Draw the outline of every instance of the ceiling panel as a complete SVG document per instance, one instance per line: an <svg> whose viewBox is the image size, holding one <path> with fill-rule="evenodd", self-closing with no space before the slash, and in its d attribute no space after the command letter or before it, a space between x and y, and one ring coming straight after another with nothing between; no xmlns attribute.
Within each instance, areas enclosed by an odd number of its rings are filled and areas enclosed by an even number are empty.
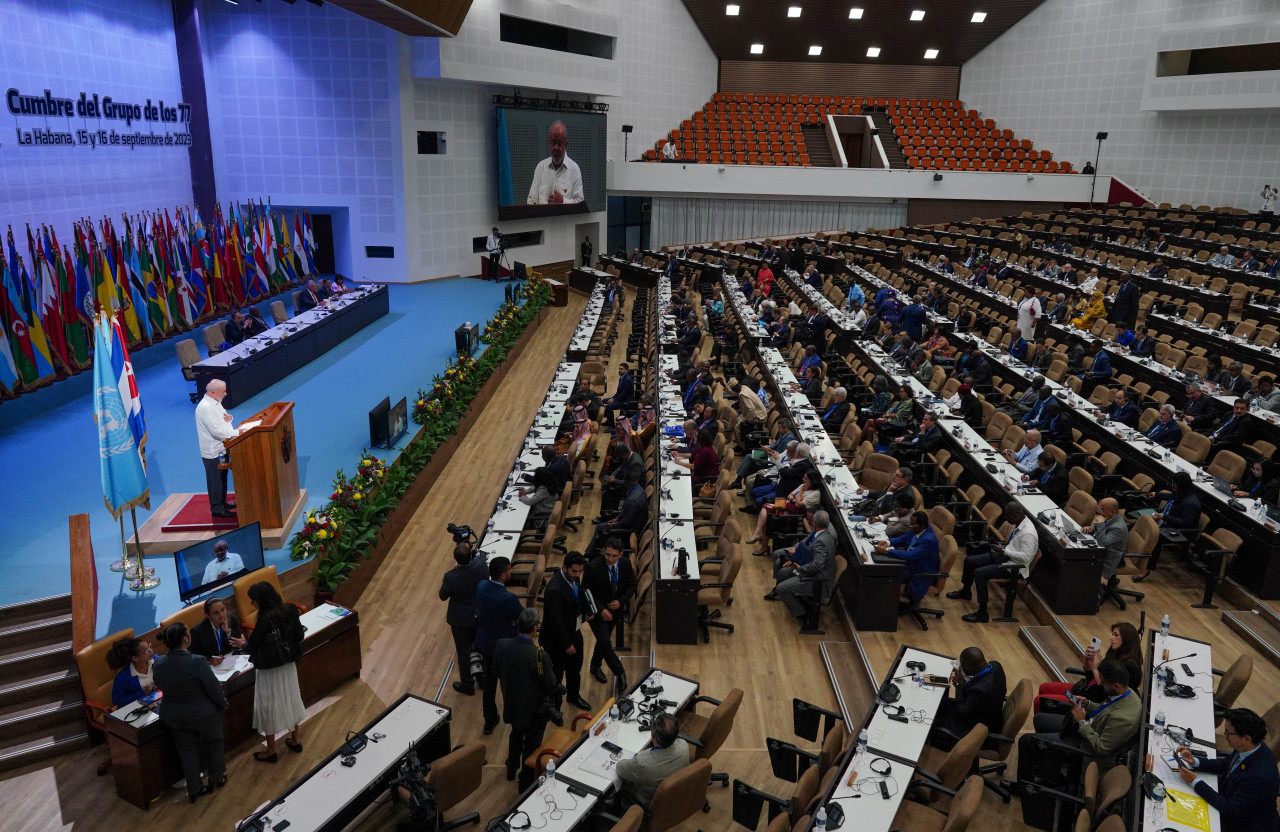
<svg viewBox="0 0 1280 832"><path fill-rule="evenodd" d="M726 0L683 0L699 28L720 60L758 60L794 62L875 63L901 65L962 64L1041 4L1044 0L1002 0L993 3L980 0L893 0L887 2L848 0L735 0L740 12L735 16L726 15ZM849 19L850 8L863 8L862 19ZM910 18L913 10L925 11L924 19L914 23ZM974 12L986 12L985 22L971 23ZM750 53L751 44L762 44L765 50L757 56ZM867 58L868 47L880 47L878 58ZM924 59L927 48L939 50L936 59ZM800 17L788 17L788 7L799 6ZM810 56L811 46L821 46L821 55Z"/></svg>

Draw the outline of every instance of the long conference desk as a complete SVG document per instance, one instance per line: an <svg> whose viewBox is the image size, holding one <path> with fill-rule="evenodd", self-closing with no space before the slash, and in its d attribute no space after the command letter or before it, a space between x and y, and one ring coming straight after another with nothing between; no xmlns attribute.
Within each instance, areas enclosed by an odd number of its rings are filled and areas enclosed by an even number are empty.
<svg viewBox="0 0 1280 832"><path fill-rule="evenodd" d="M478 554L488 559L502 556L513 560L529 515L529 507L518 498L518 491L529 486L524 481L525 474L543 466L542 448L554 445L562 432L565 419L571 415L568 411L569 401L575 391L581 368L581 362L570 360L567 351L556 369L545 396L514 459L503 492L498 498L482 533ZM603 284L598 284L570 340L570 345L588 343L597 328L604 305Z"/></svg>
<svg viewBox="0 0 1280 832"><path fill-rule="evenodd" d="M1208 643L1170 633L1165 639L1157 628L1148 631L1147 682L1143 687L1143 706L1144 724L1139 733L1138 752L1135 756L1135 792L1140 798L1130 832L1160 832L1169 828L1181 832L1221 832L1221 819L1218 810L1199 797L1164 760L1172 759L1179 744L1204 753L1208 759L1216 758L1214 706L1212 696L1215 684L1212 669L1212 646ZM1147 796L1138 779L1144 776L1143 769L1158 778L1173 799L1158 800ZM1169 696L1166 683L1156 677L1161 670L1169 674L1169 682L1192 687L1194 698ZM1204 783L1216 790L1219 784L1217 775L1203 774ZM1155 728L1156 715L1162 713L1166 719L1164 729ZM1188 732L1200 742L1185 741Z"/></svg>
<svg viewBox="0 0 1280 832"><path fill-rule="evenodd" d="M237 406L310 362L389 312L389 291L385 285L369 284L327 300L319 307L302 313L255 336L192 365L197 393L202 395L208 382L216 379L227 383L227 396L223 403L227 407Z"/></svg>
<svg viewBox="0 0 1280 832"><path fill-rule="evenodd" d="M1147 473L1161 487L1166 486L1174 472L1181 470L1191 474L1204 507L1217 523L1238 535L1249 544L1239 547L1228 568L1228 575L1246 589L1264 599L1280 599L1280 524L1265 513L1252 510L1249 504L1242 502L1243 510L1230 505L1230 495L1221 490L1221 483L1194 465L1173 454L1165 454L1131 430L1098 424L1096 407L1071 393L1068 411L1086 415L1073 417L1073 425L1108 449L1119 454L1133 472ZM986 289L964 285L953 277L916 262L915 267L921 275L945 283L959 292L1013 310L1012 301ZM1270 435L1277 430L1280 416L1265 411L1251 410L1252 425ZM1144 367L1155 375L1169 369L1156 370L1157 364L1124 357L1125 366ZM1069 333L1083 334L1076 330L1054 324L1051 329L1056 339L1064 340ZM1033 372L1027 369L1007 380L1028 382ZM1017 363L1004 356L996 359L1011 369L1018 370ZM1222 397L1223 406L1230 399Z"/></svg>
<svg viewBox="0 0 1280 832"><path fill-rule="evenodd" d="M635 705L629 717L615 721L602 709L576 742L558 758L554 779L535 782L510 805L497 820L501 821L499 828L507 830L526 827L511 822L521 812L528 820L527 828L538 832L569 832L583 826L597 805L621 786L616 764L642 751L650 742L650 731L640 729L639 718L643 715L660 712L677 714L688 706L697 694L699 686L694 680L653 669L623 697ZM662 688L661 692L650 695L643 693L651 681ZM612 753L602 746L607 742L621 749Z"/></svg>
<svg viewBox="0 0 1280 832"><path fill-rule="evenodd" d="M172 785L184 778L171 737L155 711L134 702L107 714L105 725L117 795L144 811ZM302 656L296 664L303 703L310 705L319 700L346 679L359 674L361 665L359 613L331 604L323 604L301 615L300 621L306 630ZM252 725L255 675L253 666L245 655L232 655L213 671L222 684L230 706L223 711L225 746L229 750L255 735Z"/></svg>
<svg viewBox="0 0 1280 832"><path fill-rule="evenodd" d="M275 798L262 805L236 825L236 832L262 832L280 828L287 822L292 832L339 832L391 787L391 782L400 772L402 761L412 752L424 766L450 752L450 711L448 707L406 692L401 698L358 732L367 740L363 749L351 756L345 745L337 748L307 774ZM343 765L343 757L354 756L354 765Z"/></svg>
<svg viewBox="0 0 1280 832"><path fill-rule="evenodd" d="M893 823L916 771L934 719L946 694L947 687L920 683L929 676L950 677L954 665L952 657L903 645L881 687L895 685L901 696L894 704L884 704L879 697L860 722L849 726L849 733L856 738L863 728L868 731L868 745L865 756L855 750L846 756L837 775L821 797L821 806L839 805L846 818L846 826L859 832L888 832L902 827ZM906 667L908 662L924 664L924 673ZM905 723L891 718L891 714L907 716ZM815 829L816 819L812 817L806 831Z"/></svg>

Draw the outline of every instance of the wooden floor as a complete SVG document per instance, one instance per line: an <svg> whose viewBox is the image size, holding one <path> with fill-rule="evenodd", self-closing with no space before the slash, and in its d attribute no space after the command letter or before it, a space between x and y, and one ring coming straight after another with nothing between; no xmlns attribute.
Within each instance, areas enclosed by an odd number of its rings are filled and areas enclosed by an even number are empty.
<svg viewBox="0 0 1280 832"><path fill-rule="evenodd" d="M147 830L226 829L310 769L352 729L364 724L407 690L453 707L453 743L485 742L489 762L481 788L447 816L478 810L487 822L515 796L515 786L503 778L506 726L483 738L479 697L461 697L451 690L453 650L436 592L443 572L452 565L448 522L481 526L503 483L523 433L541 401L563 347L584 306L584 299L571 293L569 307L545 312L529 348L524 351L470 435L472 439L450 462L360 601L364 673L312 708L302 730L306 750L302 755L285 754L274 767L251 760L251 743L229 753L229 787L190 806L180 790L172 790L145 814L115 797L112 777L95 778L96 762L106 756L103 746L8 774L0 780L5 832L119 829L142 823ZM652 660L662 668L701 680L703 694L718 698L737 686L746 694L731 736L713 761L715 769L778 795L789 796L793 787L772 777L763 741L770 736L796 741L791 732L791 699L796 696L833 710L837 704L818 643L853 641L837 606L823 613L826 637L800 636L780 605L761 600L772 584L765 558L752 558L743 544L744 565L723 620L736 626L736 632L713 631L710 644L675 646L651 644L647 613L629 631L625 662L634 680ZM1018 624L965 624L959 618L971 605L942 599L947 618L922 633L909 621L895 634L858 634L874 672L882 677L902 643L954 655L974 643L1004 664L1012 686L1018 678L1044 679L1044 673L1018 637ZM1214 641L1215 666L1226 667L1247 645L1221 622L1218 612L1189 609L1199 590L1170 563L1143 585L1147 600L1124 611L1069 618L1066 623L1079 641L1105 635L1111 621L1136 620L1140 609L1148 611L1148 625L1169 611L1176 629ZM714 788L708 797L712 810L681 825L682 832L727 832L732 829L730 789ZM1265 711L1280 688L1280 669L1259 661L1239 704ZM1007 808L988 793L983 799L983 830L1022 830L1017 800ZM384 799L355 824L359 829L394 829L404 810ZM599 503L595 491L589 491L571 513L589 518L569 540L570 548L584 548ZM597 705L607 697L605 688L584 675L583 696ZM622 326L613 361L620 360L630 318ZM1020 602L1015 613L1025 625L1038 623ZM754 517L737 513L746 538L752 533Z"/></svg>

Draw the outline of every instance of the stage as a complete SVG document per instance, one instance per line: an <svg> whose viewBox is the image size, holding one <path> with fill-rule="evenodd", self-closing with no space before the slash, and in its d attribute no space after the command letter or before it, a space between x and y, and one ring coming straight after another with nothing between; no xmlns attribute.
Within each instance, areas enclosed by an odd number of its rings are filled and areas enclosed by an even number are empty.
<svg viewBox="0 0 1280 832"><path fill-rule="evenodd" d="M173 339L135 352L132 357L148 424L146 455L153 512L137 511L147 560L163 583L156 589L135 594L109 566L121 553L121 529L105 510L100 481L96 431L90 397L91 373L84 373L0 406L0 469L7 471L6 500L0 514L0 605L68 592L68 514L89 512L100 594L98 635L129 627L145 632L180 606L172 556L153 552L143 525L168 523L179 505L168 500L178 494L204 494L204 475L199 459L189 382L182 378ZM454 351L453 330L464 321L485 322L502 302L505 285L459 278L391 288L390 313L276 384L230 410L237 423L276 401L294 401L299 480L308 495L295 514L324 503L332 491L332 480L339 467L350 471L369 439L367 413L386 395L394 402L428 385ZM271 533L265 560L283 570L290 565L286 545L294 523ZM199 330L182 336L195 338L202 355L206 354ZM393 459L398 450L372 451L378 458ZM125 514L125 537L134 537L130 517ZM191 540L214 533L188 531Z"/></svg>

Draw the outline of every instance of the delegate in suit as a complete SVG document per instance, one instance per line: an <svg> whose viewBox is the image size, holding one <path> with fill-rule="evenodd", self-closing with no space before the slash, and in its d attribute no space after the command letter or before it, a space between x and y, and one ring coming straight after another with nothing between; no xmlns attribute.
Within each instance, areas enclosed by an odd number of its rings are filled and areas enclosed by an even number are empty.
<svg viewBox="0 0 1280 832"><path fill-rule="evenodd" d="M228 701L207 660L188 651L192 638L186 624L176 623L165 629L164 638L169 653L156 662L154 673L156 685L163 694L158 711L159 717L172 734L186 782L190 803L226 783L222 710L228 706ZM201 778L201 771L208 771L208 783L204 784Z"/></svg>
<svg viewBox="0 0 1280 832"><path fill-rule="evenodd" d="M1006 675L999 661L987 661L982 651L976 647L964 649L959 658L959 668L952 673L951 682L955 690L942 701L939 714L933 723L934 729L929 738L929 743L943 750L949 750L975 726L981 724L986 726L990 733L1000 733L1003 729L1003 705L1007 690Z"/></svg>
<svg viewBox="0 0 1280 832"><path fill-rule="evenodd" d="M246 640L241 631L239 619L230 613L223 599L212 596L204 602L204 612L205 618L191 629L191 639L190 652L207 658L211 666L219 666L226 655L239 652L245 647Z"/></svg>
<svg viewBox="0 0 1280 832"><path fill-rule="evenodd" d="M499 717L496 704L496 695L498 679L494 671L494 656L498 640L516 637L516 623L524 608L517 596L506 588L506 582L511 576L511 561L505 557L496 557L488 561L489 580L480 582L476 591L476 632L474 642L475 649L480 653L484 669L483 686L483 697L484 735L490 735L497 725Z"/></svg>
<svg viewBox="0 0 1280 832"><path fill-rule="evenodd" d="M565 556L560 571L551 578L544 593L543 605L545 617L539 641L551 657L553 674L558 685L563 679L567 692L567 702L586 711L592 708L582 697L580 691L584 644L581 628L582 620L592 621L594 616L581 582L586 560L580 553L570 552Z"/></svg>
<svg viewBox="0 0 1280 832"><path fill-rule="evenodd" d="M440 600L448 602L446 620L454 640L459 680L452 685L455 691L469 696L474 694L475 688L471 668L470 656L476 633L476 599L478 586L486 580L488 569L485 555L476 556L469 542L464 541L456 544L454 552L455 567L444 574L438 595Z"/></svg>
<svg viewBox="0 0 1280 832"><path fill-rule="evenodd" d="M881 541L876 544L877 554L905 561L904 590L911 603L917 603L923 598L934 579L926 576L939 571L939 541L929 525L928 513L916 510L910 517L907 533L887 541Z"/></svg>
<svg viewBox="0 0 1280 832"><path fill-rule="evenodd" d="M804 600L820 590L823 603L828 600L833 589L836 569L836 536L831 528L828 512L819 510L813 514L814 532L793 550L789 559L783 560L775 574L777 581L774 591L769 594L783 603L794 618L802 621L806 612L806 604ZM802 546L808 548L808 561L803 563ZM815 583L814 578L821 579Z"/></svg>
<svg viewBox="0 0 1280 832"><path fill-rule="evenodd" d="M590 663L590 673L600 684L607 681L601 668L605 663L615 678L615 688L621 692L627 689L625 671L612 646L614 629L621 624L627 608L627 604L635 589L636 579L630 560L623 557L623 546L620 538L610 537L605 542L602 556L589 562L584 570L583 585L593 598L600 612L589 622L596 640Z"/></svg>
<svg viewBox="0 0 1280 832"><path fill-rule="evenodd" d="M506 762L507 780L514 780L519 769L518 789L522 792L533 783L534 770L523 762L541 745L549 715L544 703L557 687L550 657L545 650L534 644L533 637L538 627L539 615L537 610L532 608L521 611L516 626L518 635L497 641L493 659L494 674L501 680L504 701L503 720L511 727Z"/></svg>
<svg viewBox="0 0 1280 832"><path fill-rule="evenodd" d="M1276 758L1264 741L1268 731L1265 721L1252 710L1238 708L1226 710L1223 720L1224 735L1232 750L1230 754L1210 760L1197 758L1185 747L1178 747L1179 772L1184 782L1191 784L1196 793L1219 811L1223 832L1277 832L1280 828L1280 817L1276 809L1276 797L1280 782ZM1214 774L1218 776L1218 786L1216 790L1203 781L1201 774Z"/></svg>

